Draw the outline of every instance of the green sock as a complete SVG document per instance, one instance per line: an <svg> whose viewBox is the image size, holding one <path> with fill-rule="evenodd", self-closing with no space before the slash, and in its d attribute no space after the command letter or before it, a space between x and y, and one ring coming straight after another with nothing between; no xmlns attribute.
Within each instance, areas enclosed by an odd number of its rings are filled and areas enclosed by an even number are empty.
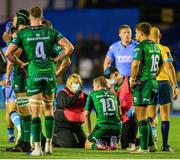
<svg viewBox="0 0 180 160"><path fill-rule="evenodd" d="M150 122L148 122L149 132L149 146L153 146L154 145L152 132L152 128L150 124Z"/></svg>
<svg viewBox="0 0 180 160"><path fill-rule="evenodd" d="M96 143L93 143L91 147L94 151L95 150L97 149Z"/></svg>
<svg viewBox="0 0 180 160"><path fill-rule="evenodd" d="M24 127L23 118L24 117L20 116L20 124L21 132L21 136L19 140L20 141L24 142Z"/></svg>
<svg viewBox="0 0 180 160"><path fill-rule="evenodd" d="M147 150L149 145L149 129L148 122L145 118L144 120L138 121L139 132L141 136L141 140L140 145L142 150Z"/></svg>
<svg viewBox="0 0 180 160"><path fill-rule="evenodd" d="M48 139L52 139L52 137L54 130L54 117L52 116L46 116L45 119L45 126L46 138Z"/></svg>
<svg viewBox="0 0 180 160"><path fill-rule="evenodd" d="M42 132L41 119L38 117L34 118L32 118L32 131L34 142L40 142L41 140L41 130Z"/></svg>
<svg viewBox="0 0 180 160"><path fill-rule="evenodd" d="M30 139L31 129L31 115L27 115L29 116L22 116L24 129L24 142L30 143Z"/></svg>
<svg viewBox="0 0 180 160"><path fill-rule="evenodd" d="M45 142L46 141L46 137L44 135L42 131L41 134L41 142Z"/></svg>

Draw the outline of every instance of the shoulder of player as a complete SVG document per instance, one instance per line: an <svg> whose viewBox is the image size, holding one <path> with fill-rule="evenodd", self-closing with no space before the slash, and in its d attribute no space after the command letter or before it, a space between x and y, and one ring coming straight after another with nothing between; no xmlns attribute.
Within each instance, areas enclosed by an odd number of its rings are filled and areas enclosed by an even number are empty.
<svg viewBox="0 0 180 160"><path fill-rule="evenodd" d="M100 91L96 90L98 91L92 91L89 95L89 97L92 97L98 93Z"/></svg>
<svg viewBox="0 0 180 160"><path fill-rule="evenodd" d="M161 50L168 52L170 52L170 51L169 47L168 47L164 45L160 44L158 45Z"/></svg>
<svg viewBox="0 0 180 160"><path fill-rule="evenodd" d="M92 97L94 93L94 91L92 91L88 96L88 98Z"/></svg>
<svg viewBox="0 0 180 160"><path fill-rule="evenodd" d="M92 92L91 92L88 97L91 97L93 99L98 95L99 95L103 94L102 90L97 90Z"/></svg>
<svg viewBox="0 0 180 160"><path fill-rule="evenodd" d="M111 95L115 97L116 97L118 96L114 93L113 92L110 88L108 91L109 91L109 95Z"/></svg>
<svg viewBox="0 0 180 160"><path fill-rule="evenodd" d="M139 44L136 40L132 39L131 45L137 46Z"/></svg>
<svg viewBox="0 0 180 160"><path fill-rule="evenodd" d="M135 47L134 50L137 50L143 47L144 45L144 43L140 42L142 43L138 43Z"/></svg>
<svg viewBox="0 0 180 160"><path fill-rule="evenodd" d="M114 42L112 45L111 44L109 48L110 50L115 48L121 44L120 42L122 41L116 41L118 42Z"/></svg>
<svg viewBox="0 0 180 160"><path fill-rule="evenodd" d="M19 30L18 31L17 35L18 33L20 35L21 34L25 34L23 33L29 31L30 27L27 27Z"/></svg>
<svg viewBox="0 0 180 160"><path fill-rule="evenodd" d="M145 48L149 46L149 45L153 45L157 46L157 44L150 40L145 40L143 41L138 44L137 45L135 48Z"/></svg>

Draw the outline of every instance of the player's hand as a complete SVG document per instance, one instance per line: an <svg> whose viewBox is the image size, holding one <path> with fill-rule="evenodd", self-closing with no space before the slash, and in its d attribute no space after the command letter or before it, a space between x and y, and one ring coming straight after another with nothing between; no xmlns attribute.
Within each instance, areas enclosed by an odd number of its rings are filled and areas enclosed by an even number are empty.
<svg viewBox="0 0 180 160"><path fill-rule="evenodd" d="M12 36L11 36L6 32L4 32L2 38L4 41L5 42L10 42L12 40Z"/></svg>
<svg viewBox="0 0 180 160"><path fill-rule="evenodd" d="M5 81L4 86L10 86L11 84L10 79L8 77Z"/></svg>
<svg viewBox="0 0 180 160"><path fill-rule="evenodd" d="M54 60L55 63L57 63L62 60L62 59L61 55L58 55Z"/></svg>
<svg viewBox="0 0 180 160"><path fill-rule="evenodd" d="M173 88L173 99L176 100L179 94L179 88L177 87L175 88Z"/></svg>
<svg viewBox="0 0 180 160"><path fill-rule="evenodd" d="M21 61L19 65L20 65L20 68L25 69L27 67L28 63L29 62L23 62Z"/></svg>
<svg viewBox="0 0 180 160"><path fill-rule="evenodd" d="M5 81L3 80L4 81L0 81L0 86L8 86L10 85L6 85Z"/></svg>
<svg viewBox="0 0 180 160"><path fill-rule="evenodd" d="M61 72L57 71L56 73L56 77L57 77L61 76Z"/></svg>
<svg viewBox="0 0 180 160"><path fill-rule="evenodd" d="M136 83L135 84L135 79L131 78L129 79L130 87L130 88L134 88L133 87Z"/></svg>

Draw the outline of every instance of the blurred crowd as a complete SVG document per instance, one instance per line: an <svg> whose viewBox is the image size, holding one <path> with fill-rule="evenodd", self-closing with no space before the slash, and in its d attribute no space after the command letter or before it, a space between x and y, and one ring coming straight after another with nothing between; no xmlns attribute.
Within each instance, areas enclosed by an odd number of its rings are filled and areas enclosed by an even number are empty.
<svg viewBox="0 0 180 160"><path fill-rule="evenodd" d="M77 33L77 37L75 42L74 44L74 48L75 48L73 56L71 57L72 63L71 71L74 72L79 72L82 78L85 83L91 82L93 78L99 76L97 75L102 75L103 71L103 65L102 65L107 51L108 47L101 39L101 36L98 34L89 33L85 39L85 36L81 33Z"/></svg>

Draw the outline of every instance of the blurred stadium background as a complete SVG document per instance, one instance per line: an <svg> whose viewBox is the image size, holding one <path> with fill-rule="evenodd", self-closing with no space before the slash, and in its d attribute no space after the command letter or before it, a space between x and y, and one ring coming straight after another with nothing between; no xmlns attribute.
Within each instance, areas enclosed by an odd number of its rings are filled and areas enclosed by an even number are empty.
<svg viewBox="0 0 180 160"><path fill-rule="evenodd" d="M62 81L64 81L69 74L73 72L79 72L83 79L85 88L88 91L91 87L91 83L92 78L102 74L102 68L105 55L111 43L118 40L118 29L120 25L127 24L131 26L133 31L136 24L141 21L146 21L160 28L162 32L162 43L170 47L174 59L174 63L177 73L178 81L180 85L180 34L179 30L180 26L180 0L0 0L0 37L2 37L2 35L5 29L5 23L10 19L12 19L18 9L28 9L32 6L41 6L44 10L44 14L45 18L50 20L55 28L57 29L70 40L74 44L75 48L74 54L71 58L72 64L70 68L67 72ZM175 112L180 111L180 95L179 98L172 106L172 110ZM3 98L1 92L0 97L0 107L4 106ZM2 48L6 45L1 38L0 39L0 47ZM134 31L133 36L134 38Z"/></svg>

